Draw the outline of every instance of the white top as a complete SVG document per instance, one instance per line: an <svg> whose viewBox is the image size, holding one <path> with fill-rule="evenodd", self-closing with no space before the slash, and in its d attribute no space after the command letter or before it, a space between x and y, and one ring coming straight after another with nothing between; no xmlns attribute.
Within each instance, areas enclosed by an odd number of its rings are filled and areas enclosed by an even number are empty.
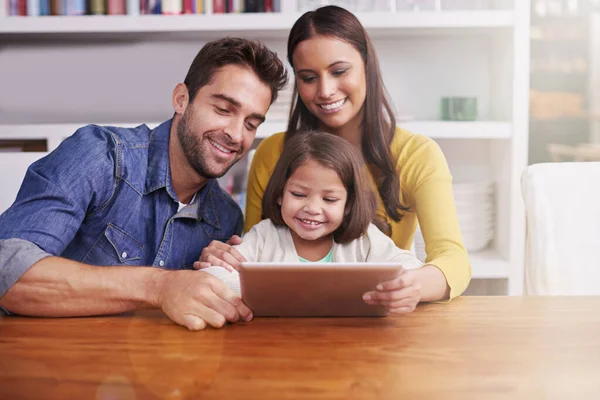
<svg viewBox="0 0 600 400"><path fill-rule="evenodd" d="M185 204L185 203L178 202L178 208L177 212L181 211L183 208L193 203L196 197L197 193L195 193L192 198L189 202L190 203Z"/></svg>
<svg viewBox="0 0 600 400"><path fill-rule="evenodd" d="M374 225L370 224L366 233L362 237L345 244L334 243L332 250L332 262L396 262L406 269L413 269L424 265L411 252L398 248L392 240L384 234ZM250 262L275 262L298 263L299 257L296 251L291 233L288 227L276 227L269 218L257 224L247 233L243 237L243 243L234 247Z"/></svg>
<svg viewBox="0 0 600 400"><path fill-rule="evenodd" d="M384 234L374 225L370 224L366 234L357 239L345 244L334 243L332 249L332 262L397 262L405 269L413 269L421 267L423 263L416 258L411 252L398 248L392 240ZM296 251L289 228L285 227L276 227L269 218L257 224L247 233L243 237L243 243L234 247L250 262L268 262L299 263L299 257ZM201 270L220 279L239 296L241 296L240 277L237 271L231 272L220 266L212 266Z"/></svg>

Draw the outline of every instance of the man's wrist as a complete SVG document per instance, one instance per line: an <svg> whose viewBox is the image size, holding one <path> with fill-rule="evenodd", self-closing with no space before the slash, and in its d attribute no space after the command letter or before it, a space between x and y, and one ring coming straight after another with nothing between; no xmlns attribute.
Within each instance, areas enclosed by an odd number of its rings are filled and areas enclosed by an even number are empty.
<svg viewBox="0 0 600 400"><path fill-rule="evenodd" d="M173 272L153 267L149 267L145 278L143 281L143 300L147 307L152 308L161 308L163 286L168 273Z"/></svg>

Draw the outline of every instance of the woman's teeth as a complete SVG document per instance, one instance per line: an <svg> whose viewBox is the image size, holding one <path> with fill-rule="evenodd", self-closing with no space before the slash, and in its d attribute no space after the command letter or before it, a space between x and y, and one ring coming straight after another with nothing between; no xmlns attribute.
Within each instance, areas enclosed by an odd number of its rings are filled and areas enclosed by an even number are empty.
<svg viewBox="0 0 600 400"><path fill-rule="evenodd" d="M346 98L343 99L338 101L334 103L326 104L321 104L320 107L326 110L334 110L339 108L345 103L346 99Z"/></svg>

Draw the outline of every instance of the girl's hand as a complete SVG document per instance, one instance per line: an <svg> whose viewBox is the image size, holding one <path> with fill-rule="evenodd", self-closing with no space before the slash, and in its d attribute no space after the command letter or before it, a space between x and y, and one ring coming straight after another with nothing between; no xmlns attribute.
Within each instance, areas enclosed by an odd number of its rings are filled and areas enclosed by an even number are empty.
<svg viewBox="0 0 600 400"><path fill-rule="evenodd" d="M203 249L199 260L193 263L193 268L198 269L206 268L212 266L220 266L230 271L238 270L240 263L246 261L245 258L231 245L241 244L242 240L239 236L234 235L225 243L214 240L208 246Z"/></svg>
<svg viewBox="0 0 600 400"><path fill-rule="evenodd" d="M375 291L368 292L363 295L363 300L370 305L384 305L389 313L394 314L404 314L414 311L421 298L421 285L417 278L416 270L403 270L399 276L395 279L378 284Z"/></svg>

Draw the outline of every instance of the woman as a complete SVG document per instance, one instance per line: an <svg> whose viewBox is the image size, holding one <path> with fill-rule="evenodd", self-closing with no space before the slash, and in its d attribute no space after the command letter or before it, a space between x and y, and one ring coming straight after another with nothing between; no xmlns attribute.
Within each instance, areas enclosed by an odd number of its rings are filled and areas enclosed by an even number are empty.
<svg viewBox="0 0 600 400"><path fill-rule="evenodd" d="M327 6L305 14L293 25L288 42L288 60L295 71L295 89L287 132L276 134L264 140L256 150L250 170L248 182L245 228L246 232L262 219L261 199L286 140L310 129L322 130L344 138L359 148L368 164L372 182L379 196L378 218L387 221L388 233L399 248L410 249L418 219L425 240L427 254L426 265L418 269L408 270L368 300L388 304L392 302L406 312L414 309L419 302L446 300L459 296L469 284L471 271L467 253L462 242L452 190L452 179L443 153L433 140L397 128L392 107L387 99L375 50L364 28L351 12L335 6ZM217 258L235 261L241 257L228 251ZM208 261L212 250L207 248L201 260Z"/></svg>

